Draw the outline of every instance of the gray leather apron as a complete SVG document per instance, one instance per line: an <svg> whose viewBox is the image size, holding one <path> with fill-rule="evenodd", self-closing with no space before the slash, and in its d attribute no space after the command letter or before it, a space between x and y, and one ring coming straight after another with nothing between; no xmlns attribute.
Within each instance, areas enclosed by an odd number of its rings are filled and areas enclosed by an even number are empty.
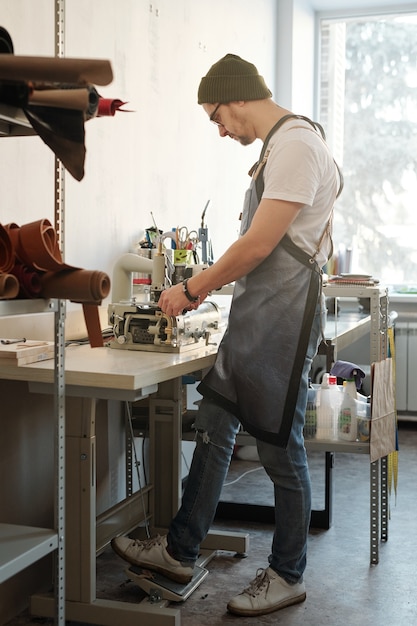
<svg viewBox="0 0 417 626"><path fill-rule="evenodd" d="M241 422L245 430L258 439L283 447L287 445L297 401L298 391L316 306L321 289L321 271L315 260L298 247L286 235L264 261L247 275L236 281L230 312L228 327L220 344L215 363L198 387L199 392L204 396L210 398L234 414ZM263 178L259 175L266 161L265 153L270 136L277 130L277 124L271 131L264 143L257 169L257 178L253 177L246 195L242 216L241 235L246 232L258 207L263 188Z"/></svg>

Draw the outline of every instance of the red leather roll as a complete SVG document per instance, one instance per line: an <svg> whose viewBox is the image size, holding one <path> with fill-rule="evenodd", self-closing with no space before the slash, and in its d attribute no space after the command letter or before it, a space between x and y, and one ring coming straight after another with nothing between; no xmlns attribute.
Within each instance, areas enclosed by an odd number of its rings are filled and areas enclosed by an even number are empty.
<svg viewBox="0 0 417 626"><path fill-rule="evenodd" d="M117 111L128 112L121 110L121 107L127 103L122 101L119 99L112 99L104 98L100 97L99 99L97 115L98 117L105 116L114 116Z"/></svg>

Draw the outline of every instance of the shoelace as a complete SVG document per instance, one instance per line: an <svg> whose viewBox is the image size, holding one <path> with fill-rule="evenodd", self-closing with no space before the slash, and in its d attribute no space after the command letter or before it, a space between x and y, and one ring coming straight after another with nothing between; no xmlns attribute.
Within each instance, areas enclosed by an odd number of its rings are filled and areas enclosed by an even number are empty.
<svg viewBox="0 0 417 626"><path fill-rule="evenodd" d="M267 591L271 581L268 573L266 569L259 568L255 578L250 584L243 592L255 598L260 592L264 590L265 586Z"/></svg>
<svg viewBox="0 0 417 626"><path fill-rule="evenodd" d="M134 543L135 547L137 547L145 550L149 550L153 547L157 545L164 545L163 539L164 538L159 535L155 537L150 539L144 540L135 540Z"/></svg>

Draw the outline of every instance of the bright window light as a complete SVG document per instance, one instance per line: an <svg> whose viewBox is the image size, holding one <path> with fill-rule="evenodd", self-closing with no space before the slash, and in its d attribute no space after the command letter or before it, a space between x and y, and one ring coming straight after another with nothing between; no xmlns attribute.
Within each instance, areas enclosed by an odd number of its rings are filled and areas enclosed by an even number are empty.
<svg viewBox="0 0 417 626"><path fill-rule="evenodd" d="M320 120L324 127L336 160L341 165L345 181L344 191L336 203L334 225L334 242L342 265L346 258L351 261L335 270L371 274L387 285L417 285L417 13L395 16L322 19L320 25L320 70L319 93Z"/></svg>

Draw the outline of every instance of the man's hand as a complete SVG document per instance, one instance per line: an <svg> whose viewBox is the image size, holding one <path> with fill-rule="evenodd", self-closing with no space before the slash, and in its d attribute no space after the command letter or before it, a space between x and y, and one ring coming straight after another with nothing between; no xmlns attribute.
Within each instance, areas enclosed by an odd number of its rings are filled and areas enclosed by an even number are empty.
<svg viewBox="0 0 417 626"><path fill-rule="evenodd" d="M184 293L182 283L180 283L162 292L158 302L158 305L165 314L172 316L180 315L185 310L189 311L192 310L196 310L203 300L206 298L207 294L204 294L204 297L200 297L196 302L191 303Z"/></svg>

